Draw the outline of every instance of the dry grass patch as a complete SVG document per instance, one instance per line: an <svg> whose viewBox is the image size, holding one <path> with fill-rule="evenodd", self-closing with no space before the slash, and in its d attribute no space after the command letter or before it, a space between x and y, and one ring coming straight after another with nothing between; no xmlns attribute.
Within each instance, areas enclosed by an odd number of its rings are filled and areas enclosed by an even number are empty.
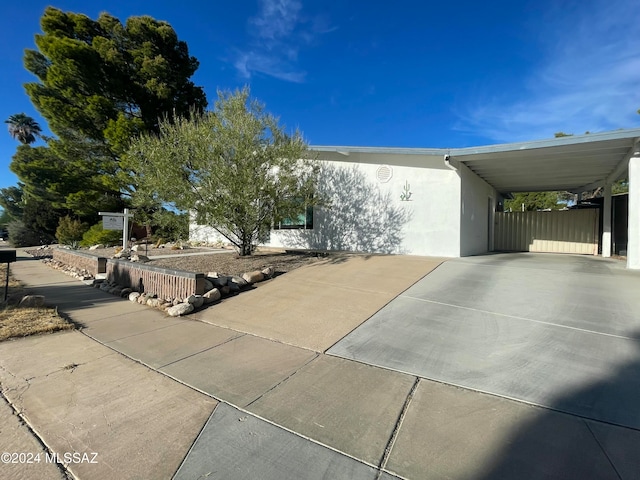
<svg viewBox="0 0 640 480"><path fill-rule="evenodd" d="M73 329L74 325L60 316L55 308L22 308L15 305L11 305L3 304L0 308L0 342L12 338L21 337L43 333L49 333L61 330L66 330ZM10 276L9 287L9 298L17 299L27 293L23 286ZM0 278L2 285L0 301L4 299L4 288L6 276L6 264L0 265Z"/></svg>
<svg viewBox="0 0 640 480"><path fill-rule="evenodd" d="M23 308L12 306L7 306L0 313L0 341L12 338L21 337L43 333L51 333L56 331L73 329L74 325L69 322L58 315L56 309L48 308Z"/></svg>

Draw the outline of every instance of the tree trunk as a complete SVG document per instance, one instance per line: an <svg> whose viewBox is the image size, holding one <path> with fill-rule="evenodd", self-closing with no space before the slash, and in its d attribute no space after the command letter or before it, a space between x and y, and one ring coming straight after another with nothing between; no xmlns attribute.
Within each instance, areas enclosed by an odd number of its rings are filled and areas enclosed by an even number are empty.
<svg viewBox="0 0 640 480"><path fill-rule="evenodd" d="M251 236L243 235L242 236L241 241L242 241L240 249L240 256L250 256L252 252L251 251Z"/></svg>
<svg viewBox="0 0 640 480"><path fill-rule="evenodd" d="M240 256L250 256L251 254L251 243L249 242L250 243L243 242L240 249Z"/></svg>

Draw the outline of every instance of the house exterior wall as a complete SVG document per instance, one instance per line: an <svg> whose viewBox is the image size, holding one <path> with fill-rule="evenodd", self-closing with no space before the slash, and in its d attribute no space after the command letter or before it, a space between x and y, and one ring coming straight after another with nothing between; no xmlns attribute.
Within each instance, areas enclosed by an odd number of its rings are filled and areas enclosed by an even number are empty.
<svg viewBox="0 0 640 480"><path fill-rule="evenodd" d="M329 198L331 204L330 208L318 207L314 208L314 228L309 230L299 229L271 230L269 241L263 245L271 247L370 252L449 257L458 257L460 253L461 192L459 174L445 167L441 156L413 155L406 162L412 166L399 165L396 159L376 158L376 162L348 161L320 161L322 168L318 190ZM224 239L211 228L199 226L191 222L189 239L211 243Z"/></svg>
<svg viewBox="0 0 640 480"><path fill-rule="evenodd" d="M195 220L193 212L190 212L189 235L189 241L202 242L208 244L214 244L220 242L224 243L229 242L223 236L211 227L197 224Z"/></svg>
<svg viewBox="0 0 640 480"><path fill-rule="evenodd" d="M445 167L441 156L424 156L407 159L412 166L399 165L395 158L386 165L384 157L373 163L353 161L320 161L322 168L319 190L327 196L332 204L330 208L314 208L314 228L309 230L299 229L271 230L269 241L263 245L268 247L350 251L452 257L480 254L490 250L494 210L498 194L493 188L464 165L460 165L457 173ZM191 222L189 239L211 243L226 240L214 230ZM390 178L380 174L381 169L385 169Z"/></svg>
<svg viewBox="0 0 640 480"><path fill-rule="evenodd" d="M486 253L492 249L493 237L494 214L498 194L495 189L464 165L460 164L459 169L461 184L460 209L460 256L465 256Z"/></svg>

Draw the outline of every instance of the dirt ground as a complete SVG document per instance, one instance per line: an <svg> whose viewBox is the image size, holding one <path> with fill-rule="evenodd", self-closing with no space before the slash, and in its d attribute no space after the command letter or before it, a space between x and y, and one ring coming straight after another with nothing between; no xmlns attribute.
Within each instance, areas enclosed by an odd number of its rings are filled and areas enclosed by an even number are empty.
<svg viewBox="0 0 640 480"><path fill-rule="evenodd" d="M304 265L322 260L324 257L314 253L290 253L265 251L256 253L250 256L241 257L234 251L220 253L220 251L208 248L190 248L182 250L177 250L158 248L149 247L145 252L144 247L137 253L148 256L151 260L147 265L199 273L215 272L225 275L239 275L243 273L262 269L268 266L273 266L278 274L282 274L300 267ZM116 253L116 248L106 248L93 250L84 249L80 252L110 258ZM28 252L33 255L40 258L53 255L51 249L34 250ZM208 255L189 255L195 253L203 253L208 251L212 253ZM153 257L171 255L171 258L154 259Z"/></svg>
<svg viewBox="0 0 640 480"><path fill-rule="evenodd" d="M250 256L240 257L234 252L194 256L177 256L173 258L167 258L151 260L148 265L200 273L215 272L226 275L237 275L247 272L263 269L268 266L273 266L278 274L285 273L301 266L321 260L318 256L311 254L263 253L258 253Z"/></svg>

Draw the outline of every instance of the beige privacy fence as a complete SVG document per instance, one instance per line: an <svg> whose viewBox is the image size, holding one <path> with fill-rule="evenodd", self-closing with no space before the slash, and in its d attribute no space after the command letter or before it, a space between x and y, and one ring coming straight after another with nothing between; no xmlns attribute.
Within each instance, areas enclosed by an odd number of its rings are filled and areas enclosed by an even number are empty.
<svg viewBox="0 0 640 480"><path fill-rule="evenodd" d="M599 224L599 209L580 209L578 210L495 213L494 250L503 251L549 252L554 253L598 254L598 248Z"/></svg>

